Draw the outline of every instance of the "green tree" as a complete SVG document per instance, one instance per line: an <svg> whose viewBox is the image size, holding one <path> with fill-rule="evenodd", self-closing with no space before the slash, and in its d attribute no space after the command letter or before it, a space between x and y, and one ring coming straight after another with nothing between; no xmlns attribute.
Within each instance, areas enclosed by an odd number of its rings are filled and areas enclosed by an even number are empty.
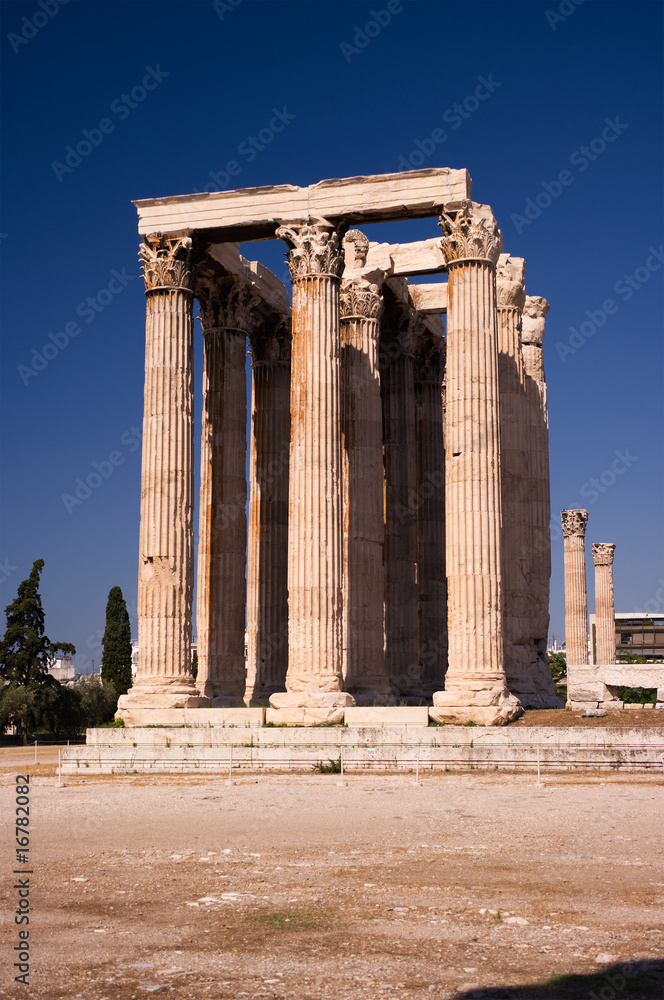
<svg viewBox="0 0 664 1000"><path fill-rule="evenodd" d="M118 695L112 682L101 680L95 676L81 677L74 686L74 690L80 699L82 724L87 727L94 728L111 721L117 708Z"/></svg>
<svg viewBox="0 0 664 1000"><path fill-rule="evenodd" d="M43 691L58 684L48 673L48 664L57 652L74 655L76 651L72 644L63 642L51 642L44 632L45 618L39 591L40 576L44 565L44 560L36 560L33 565L30 576L19 585L16 599L6 609L6 631L0 642L0 717L5 725L11 722L17 727L23 738L23 742L27 744L28 729L38 723Z"/></svg>
<svg viewBox="0 0 664 1000"><path fill-rule="evenodd" d="M559 682L566 672L566 657L565 653L559 652L551 652L549 655L549 663L552 677L555 682Z"/></svg>
<svg viewBox="0 0 664 1000"><path fill-rule="evenodd" d="M55 737L59 737L61 733L75 733L81 728L82 720L82 710L81 699L75 688L63 685L56 681L51 685L45 684L36 697L36 714L38 723Z"/></svg>
<svg viewBox="0 0 664 1000"><path fill-rule="evenodd" d="M34 729L38 720L38 711L35 702L35 693L24 686L16 686L12 685L5 688L0 698L0 726L3 730L9 725L14 725L21 735L23 744L27 744L28 731Z"/></svg>
<svg viewBox="0 0 664 1000"><path fill-rule="evenodd" d="M102 642L103 650L101 665L101 673L102 681L113 684L117 696L124 695L132 684L132 651L130 623L125 601L120 587L114 586L109 593L106 610L106 626Z"/></svg>
<svg viewBox="0 0 664 1000"><path fill-rule="evenodd" d="M194 680L196 680L198 673L198 657L197 650L194 650L192 657L192 675Z"/></svg>

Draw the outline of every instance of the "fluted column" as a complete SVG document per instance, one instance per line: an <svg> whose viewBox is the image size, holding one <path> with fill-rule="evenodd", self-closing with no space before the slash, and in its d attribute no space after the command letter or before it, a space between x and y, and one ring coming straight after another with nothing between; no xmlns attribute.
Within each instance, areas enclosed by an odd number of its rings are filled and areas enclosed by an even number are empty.
<svg viewBox="0 0 664 1000"><path fill-rule="evenodd" d="M414 378L416 405L417 474L417 508L419 657L422 673L422 685L427 698L443 687L447 664L447 594L445 556L444 446L443 401L444 345L427 331L421 331L414 363Z"/></svg>
<svg viewBox="0 0 664 1000"><path fill-rule="evenodd" d="M191 621L194 567L193 550L193 403L192 312L194 271L191 261L192 242L189 238L172 239L158 235L148 237L139 250L146 288L146 347L139 553L138 608L139 659L136 679L130 691L119 699L118 716L138 724L143 709L205 706L209 701L199 696L191 672Z"/></svg>
<svg viewBox="0 0 664 1000"><path fill-rule="evenodd" d="M503 608L505 671L509 688L526 706L536 704L535 687L530 675L531 661L530 611L527 579L523 567L532 546L526 453L530 447L525 398L526 384L520 340L523 307L525 300L524 277L525 261L502 253L498 260L496 285L497 299L499 399L501 455L502 551Z"/></svg>
<svg viewBox="0 0 664 1000"><path fill-rule="evenodd" d="M384 555L386 574L385 620L386 634L386 669L394 694L398 697L418 700L425 696L418 644L419 640L417 568L417 466L415 400L413 363L416 351L420 326L419 317L411 310L406 310L398 303L392 302L385 316L380 346L381 388L383 404L383 426L385 474L385 546Z"/></svg>
<svg viewBox="0 0 664 1000"><path fill-rule="evenodd" d="M245 569L246 531L246 380L245 371L246 339L251 327L252 290L250 285L233 277L199 277L196 292L200 303L204 340L205 363L203 381L197 613L198 685L215 706L242 704L245 689L245 613L246 591Z"/></svg>
<svg viewBox="0 0 664 1000"><path fill-rule="evenodd" d="M476 221L467 206L454 217L444 216L440 223L445 234L442 245L449 272L446 380L446 558L447 562L449 662L444 692L435 692L433 718L500 724L518 716L522 710L519 700L507 690L503 653L501 549L501 497L498 368L496 320L495 267L499 252L499 235L494 223L487 228L483 220Z"/></svg>
<svg viewBox="0 0 664 1000"><path fill-rule="evenodd" d="M247 588L247 681L245 701L263 703L274 693L284 689L288 662L288 507L290 428L290 369L291 335L290 321L282 321L276 325L274 320L257 329L251 339L252 367L252 405L250 447L250 483Z"/></svg>
<svg viewBox="0 0 664 1000"><path fill-rule="evenodd" d="M616 642L613 573L612 569L615 549L615 544L607 543L593 543L592 552L595 568L595 606L596 638L596 664L603 666L616 664Z"/></svg>
<svg viewBox="0 0 664 1000"><path fill-rule="evenodd" d="M341 283L342 422L344 474L343 479L345 520L344 543L344 595L346 646L345 688L361 704L386 704L393 700L385 666L385 625L384 621L385 571L383 562L384 520L382 429L382 412L378 363L379 318L383 304L378 285L358 277ZM368 247L368 240L359 231L350 231L344 239L344 247L353 242L353 249Z"/></svg>
<svg viewBox="0 0 664 1000"><path fill-rule="evenodd" d="M550 508L550 490L547 391L543 360L544 325L549 306L547 300L538 296L526 296L523 314L521 338L526 387L526 400L529 449L527 453L528 501L531 512L527 516L532 539L525 565L525 571L530 602L530 633L533 650L533 679L542 704L550 706L552 684L547 651L551 565Z"/></svg>
<svg viewBox="0 0 664 1000"><path fill-rule="evenodd" d="M353 701L341 692L344 651L342 575L343 525L341 436L339 284L344 264L337 233L317 224L277 228L277 235L291 247L288 258L293 287L291 379L291 447L289 477L289 548L288 570L289 618L289 658L286 682L287 693L272 694L269 702L275 709L302 706L333 708Z"/></svg>
<svg viewBox="0 0 664 1000"><path fill-rule="evenodd" d="M566 661L569 669L570 665L579 665L583 666L588 664L588 623L585 554L584 540L588 514L586 510L561 510L562 527L564 538L565 631Z"/></svg>

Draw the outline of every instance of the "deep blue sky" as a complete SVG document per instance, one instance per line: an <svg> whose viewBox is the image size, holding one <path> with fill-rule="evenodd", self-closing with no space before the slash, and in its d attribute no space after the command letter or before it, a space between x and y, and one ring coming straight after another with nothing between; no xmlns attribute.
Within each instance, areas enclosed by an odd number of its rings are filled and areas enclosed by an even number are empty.
<svg viewBox="0 0 664 1000"><path fill-rule="evenodd" d="M588 542L615 541L616 609L664 611L662 357L662 5L657 2L587 2L551 25L558 2L409 2L360 51L341 50L385 3L243 1L220 17L212 2L71 2L45 23L38 3L3 3L3 179L2 446L3 490L0 605L7 605L36 558L45 558L42 591L50 638L76 642L81 668L86 657L100 658L87 639L103 626L107 591L120 584L131 606L136 594L140 461L133 430L142 420L144 301L141 281L133 277L89 323L76 307L106 288L114 272L138 275L135 199L201 190L232 159L242 167L228 187L281 183L310 184L319 179L396 171L421 142L427 155L416 166L468 167L475 200L491 204L503 230L506 250L527 259L527 290L551 301L545 349L550 405L552 508L556 525L561 507L589 506ZM115 450L125 459L85 502L68 513L61 498ZM59 180L52 165L105 118L114 126L88 156ZM554 530L551 632L563 637L562 541ZM81 330L35 377L18 374L69 322ZM571 181L535 220L526 225L513 219L565 169ZM275 108L295 116L252 161L241 143L268 125ZM438 236L435 220L380 227L380 238L404 241ZM491 81L493 90L464 121L445 113L475 93L479 76ZM282 245L262 243L244 249L285 277ZM146 77L146 66L155 71L155 88L133 109L118 103ZM590 162L577 152L607 130L607 118L615 123L612 142ZM561 347L589 316L597 330L561 360ZM618 477L610 472L617 452L628 453L629 465ZM446 132L445 143L427 142L436 128ZM623 277L638 274L629 300ZM585 486L605 474L601 493ZM599 315L607 298L614 300L612 315ZM200 334L197 330L197 387L200 383ZM24 45L9 35L34 34Z"/></svg>

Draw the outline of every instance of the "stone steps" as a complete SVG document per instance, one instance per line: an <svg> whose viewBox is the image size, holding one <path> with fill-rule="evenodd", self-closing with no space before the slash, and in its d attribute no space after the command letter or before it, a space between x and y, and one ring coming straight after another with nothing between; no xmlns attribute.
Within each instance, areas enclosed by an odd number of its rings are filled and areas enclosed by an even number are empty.
<svg viewBox="0 0 664 1000"><path fill-rule="evenodd" d="M543 770L596 769L629 769L650 770L662 767L664 748L664 729L626 729L530 728L510 730L460 726L428 727L283 727L189 726L87 730L87 745L63 749L62 774L139 772L215 772L222 773L268 769L311 771L314 765L343 757L344 770L372 769L383 770L405 769L425 771L464 768L535 770L539 759Z"/></svg>

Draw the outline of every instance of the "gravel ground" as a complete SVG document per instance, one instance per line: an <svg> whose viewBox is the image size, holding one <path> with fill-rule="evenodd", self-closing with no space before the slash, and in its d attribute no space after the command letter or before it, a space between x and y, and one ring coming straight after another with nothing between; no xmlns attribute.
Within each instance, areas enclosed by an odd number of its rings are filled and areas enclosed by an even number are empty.
<svg viewBox="0 0 664 1000"><path fill-rule="evenodd" d="M75 778L59 789L52 763L31 767L31 987L13 984L12 950L18 940L13 918L18 893L12 887L14 773L24 750L0 753L0 833L6 873L1 890L0 997L138 1000L154 993L167 998L280 998L347 1000L390 997L424 998L491 997L606 1000L664 997L662 905L664 901L662 777L657 775L554 775L538 788L532 775L437 773L415 785L411 775L352 776L341 786L337 775L239 777L235 783L197 776L132 776Z"/></svg>

